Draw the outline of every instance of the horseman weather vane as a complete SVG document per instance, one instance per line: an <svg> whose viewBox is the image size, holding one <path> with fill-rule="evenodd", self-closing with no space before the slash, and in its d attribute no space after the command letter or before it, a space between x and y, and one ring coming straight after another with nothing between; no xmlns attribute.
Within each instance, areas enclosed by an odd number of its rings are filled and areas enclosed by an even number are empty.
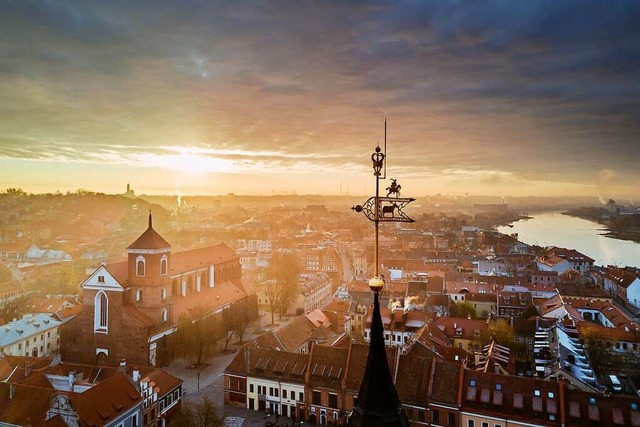
<svg viewBox="0 0 640 427"><path fill-rule="evenodd" d="M376 189L375 196L368 199L364 204L351 207L355 212L363 212L365 216L375 224L374 245L374 277L369 280L369 287L374 293L373 311L371 316L370 341L366 367L353 410L348 419L348 427L409 427L409 423L397 393L389 367L385 347L384 330L380 310L379 294L385 286L384 278L379 275L379 222L415 222L402 211L415 198L403 198L399 196L401 188L396 179L391 179L391 184L386 189L387 193L386 197L380 197L380 180L386 179L385 155L378 144L371 157L376 183ZM385 120L385 152L386 150L386 118Z"/></svg>

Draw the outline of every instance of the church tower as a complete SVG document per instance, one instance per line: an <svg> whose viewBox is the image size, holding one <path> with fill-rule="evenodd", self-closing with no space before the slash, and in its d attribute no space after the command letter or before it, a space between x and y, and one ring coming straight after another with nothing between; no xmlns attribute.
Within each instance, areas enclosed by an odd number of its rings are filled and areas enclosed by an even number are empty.
<svg viewBox="0 0 640 427"><path fill-rule="evenodd" d="M153 229L152 216L150 211L148 229L127 248L128 256L128 274L127 283L130 288L129 302L155 322L165 322L169 321L171 251L171 245Z"/></svg>

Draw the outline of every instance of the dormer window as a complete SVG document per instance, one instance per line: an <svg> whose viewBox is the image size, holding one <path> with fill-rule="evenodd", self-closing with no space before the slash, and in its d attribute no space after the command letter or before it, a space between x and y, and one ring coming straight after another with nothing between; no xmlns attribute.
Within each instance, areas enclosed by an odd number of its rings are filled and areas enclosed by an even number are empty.
<svg viewBox="0 0 640 427"><path fill-rule="evenodd" d="M166 255L164 255L161 260L160 267L161 271L160 273L161 275L165 275L167 274L168 266L168 260Z"/></svg>
<svg viewBox="0 0 640 427"><path fill-rule="evenodd" d="M145 258L142 256L140 256L136 258L136 275L139 276L145 276Z"/></svg>

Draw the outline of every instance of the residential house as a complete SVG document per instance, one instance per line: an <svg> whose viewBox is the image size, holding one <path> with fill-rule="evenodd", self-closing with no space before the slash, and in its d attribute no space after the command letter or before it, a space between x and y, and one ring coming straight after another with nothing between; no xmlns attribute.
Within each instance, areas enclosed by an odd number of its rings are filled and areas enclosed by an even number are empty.
<svg viewBox="0 0 640 427"><path fill-rule="evenodd" d="M21 319L10 322L0 327L0 354L19 356L31 356L35 357L52 355L58 351L60 344L60 327L62 322L47 314L28 314Z"/></svg>

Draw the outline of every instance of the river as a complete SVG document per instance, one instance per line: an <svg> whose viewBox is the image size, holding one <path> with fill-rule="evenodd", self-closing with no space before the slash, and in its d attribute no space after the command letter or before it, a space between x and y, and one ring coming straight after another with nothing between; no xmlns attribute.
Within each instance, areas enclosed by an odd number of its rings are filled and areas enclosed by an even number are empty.
<svg viewBox="0 0 640 427"><path fill-rule="evenodd" d="M604 235L607 231L600 224L587 220L562 214L558 212L547 212L543 213L533 214L533 218L514 222L511 227L503 225L497 229L502 233L508 234L517 233L519 240L528 244L543 246L556 246L575 249L594 259L597 265L635 266L640 268L640 244L632 241L615 239Z"/></svg>

